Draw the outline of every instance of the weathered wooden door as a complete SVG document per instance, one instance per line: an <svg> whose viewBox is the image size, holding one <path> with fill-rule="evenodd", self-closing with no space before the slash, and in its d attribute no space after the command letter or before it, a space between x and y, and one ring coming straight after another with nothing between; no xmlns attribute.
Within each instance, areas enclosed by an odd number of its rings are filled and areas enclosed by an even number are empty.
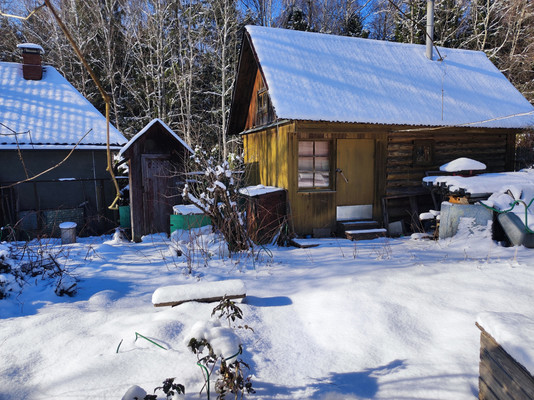
<svg viewBox="0 0 534 400"><path fill-rule="evenodd" d="M336 200L337 206L368 205L372 205L374 200L374 169L375 147L374 140L370 139L337 139L336 166Z"/></svg>
<svg viewBox="0 0 534 400"><path fill-rule="evenodd" d="M148 154L142 156L143 199L143 204L144 232L151 233L165 232L169 233L170 219L170 215L172 212L172 207L177 200L176 195L177 188L173 186L172 168L172 164L167 155L154 155Z"/></svg>

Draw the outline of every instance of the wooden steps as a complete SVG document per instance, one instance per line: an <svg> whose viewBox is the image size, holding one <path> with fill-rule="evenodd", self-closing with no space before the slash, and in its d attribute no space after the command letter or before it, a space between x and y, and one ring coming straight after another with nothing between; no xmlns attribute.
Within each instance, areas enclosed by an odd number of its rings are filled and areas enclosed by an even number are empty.
<svg viewBox="0 0 534 400"><path fill-rule="evenodd" d="M349 221L337 221L337 232L338 236L345 237L351 240L369 240L377 238L386 236L387 230L383 228L380 228L378 222L371 220L353 220Z"/></svg>

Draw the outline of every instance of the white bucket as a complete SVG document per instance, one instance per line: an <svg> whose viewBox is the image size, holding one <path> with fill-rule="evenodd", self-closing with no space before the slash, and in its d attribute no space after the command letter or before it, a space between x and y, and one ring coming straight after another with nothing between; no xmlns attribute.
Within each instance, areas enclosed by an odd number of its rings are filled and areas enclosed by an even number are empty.
<svg viewBox="0 0 534 400"><path fill-rule="evenodd" d="M76 230L77 224L73 222L64 222L59 225L59 227L61 231L61 243L63 244L67 244L76 243Z"/></svg>

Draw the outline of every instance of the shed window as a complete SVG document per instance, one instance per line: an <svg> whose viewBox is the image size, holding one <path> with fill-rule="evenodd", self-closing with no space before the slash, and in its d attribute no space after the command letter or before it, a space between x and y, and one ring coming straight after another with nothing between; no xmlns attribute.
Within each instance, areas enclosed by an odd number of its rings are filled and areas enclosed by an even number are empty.
<svg viewBox="0 0 534 400"><path fill-rule="evenodd" d="M413 165L424 166L433 164L434 160L434 144L433 140L414 140L413 145Z"/></svg>
<svg viewBox="0 0 534 400"><path fill-rule="evenodd" d="M327 141L299 141L298 162L298 188L321 189L330 188L330 143Z"/></svg>

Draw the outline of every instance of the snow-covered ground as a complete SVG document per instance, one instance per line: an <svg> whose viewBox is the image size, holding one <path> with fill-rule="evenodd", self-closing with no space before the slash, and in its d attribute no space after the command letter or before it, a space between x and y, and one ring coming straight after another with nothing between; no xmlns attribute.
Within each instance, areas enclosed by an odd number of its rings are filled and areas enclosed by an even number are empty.
<svg viewBox="0 0 534 400"><path fill-rule="evenodd" d="M475 399L478 391L479 331L474 324L481 313L515 312L534 319L533 297L534 277L534 251L522 247L504 248L491 241L488 231L462 223L458 235L437 242L407 238L353 242L341 239L320 239L320 246L305 249L265 247L256 256L224 256L224 246L211 235L203 236L202 251L194 252L182 242L173 244L163 235L152 235L137 244L106 237L78 238L78 243L64 246L57 259L79 279L75 297L57 297L53 287L36 277L28 281L20 295L14 293L0 302L0 399L120 399L132 385L138 385L150 393L166 379L173 377L186 388L186 399L198 399L204 377L186 343L199 324L208 324L215 304L185 303L175 307L154 308L151 299L155 290L164 286L187 284L202 285L207 282L235 279L245 281L247 297L240 305L245 319L241 321L254 329L236 329L244 349L242 359L250 365L255 393L250 399ZM164 349L136 336L136 332L160 344ZM60 249L59 242L53 241L53 248ZM175 255L181 246L182 256Z"/></svg>

